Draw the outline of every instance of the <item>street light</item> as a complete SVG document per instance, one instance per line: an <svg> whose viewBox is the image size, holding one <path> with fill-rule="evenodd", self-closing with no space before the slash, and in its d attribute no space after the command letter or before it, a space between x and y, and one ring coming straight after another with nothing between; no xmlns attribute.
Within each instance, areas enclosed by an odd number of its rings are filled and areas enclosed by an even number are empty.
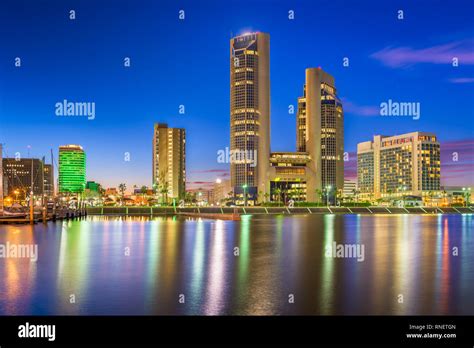
<svg viewBox="0 0 474 348"><path fill-rule="evenodd" d="M248 186L246 185L248 184L245 184L242 186L244 190L244 206L248 205L247 204L247 197L246 190Z"/></svg>

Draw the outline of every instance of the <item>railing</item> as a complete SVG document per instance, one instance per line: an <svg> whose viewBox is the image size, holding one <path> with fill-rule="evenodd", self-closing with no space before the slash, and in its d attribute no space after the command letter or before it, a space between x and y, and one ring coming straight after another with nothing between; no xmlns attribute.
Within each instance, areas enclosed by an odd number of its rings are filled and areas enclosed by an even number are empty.
<svg viewBox="0 0 474 348"><path fill-rule="evenodd" d="M285 206L277 207L215 207L134 207L91 207L87 208L87 215L94 215L148 216L159 215L194 214L233 214L235 209L239 215L250 214L288 214L385 214L437 214L441 213L448 214L470 214L474 213L474 208L457 208L409 207L400 208L392 207L296 207L290 208Z"/></svg>

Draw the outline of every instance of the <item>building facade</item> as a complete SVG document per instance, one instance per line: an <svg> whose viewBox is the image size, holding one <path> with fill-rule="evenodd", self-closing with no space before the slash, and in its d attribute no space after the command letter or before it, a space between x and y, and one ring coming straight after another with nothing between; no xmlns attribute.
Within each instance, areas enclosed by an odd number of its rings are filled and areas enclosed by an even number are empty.
<svg viewBox="0 0 474 348"><path fill-rule="evenodd" d="M320 201L317 192L321 192L327 201L334 203L338 191L343 190L344 180L344 165L343 156L344 152L343 111L342 104L337 95L334 78L320 68L308 68L306 72L306 82L304 90L305 110L305 117L304 132L297 133L305 139L299 139L296 143L305 144L305 150L312 160L308 163L308 186L312 189L308 191L308 199L312 201ZM301 113L297 112L299 118Z"/></svg>
<svg viewBox="0 0 474 348"><path fill-rule="evenodd" d="M243 34L230 40L230 79L231 115L230 120L231 132L231 152L244 153L235 161L231 161L231 183L238 202L242 202L241 198L245 193L249 201L254 201L279 200L287 201L291 199L313 201L323 201L334 205L338 191L342 193L344 183L344 155L343 110L341 101L338 97L333 77L319 68L306 69L305 83L303 87L303 96L298 98L298 106L296 122L296 152L270 152L270 87L269 64L269 34L257 33Z"/></svg>
<svg viewBox="0 0 474 348"><path fill-rule="evenodd" d="M59 147L59 193L81 193L84 191L86 183L86 155L83 149L80 145L65 145Z"/></svg>
<svg viewBox="0 0 474 348"><path fill-rule="evenodd" d="M296 118L296 146L297 152L289 152L271 153L269 174L272 201L277 198L287 201L288 199L335 204L338 192L342 193L344 186L344 167L343 156L344 152L343 113L342 104L336 93L334 78L319 68L308 68L306 72L305 84L303 88L303 96L298 98L298 108ZM277 189L277 195L273 194ZM283 197L279 197L282 191Z"/></svg>
<svg viewBox="0 0 474 348"><path fill-rule="evenodd" d="M167 200L169 198L184 199L185 195L186 174L185 165L185 130L181 128L170 128L165 124L158 123L154 125L153 143L152 178L153 182L153 186L157 192L162 194L166 191L165 195Z"/></svg>
<svg viewBox="0 0 474 348"><path fill-rule="evenodd" d="M306 85L304 85L303 90L303 96L298 98L297 109L296 135L297 149L298 152L306 152L306 94Z"/></svg>
<svg viewBox="0 0 474 348"><path fill-rule="evenodd" d="M344 180L343 197L346 198L355 198L355 197L357 194L357 189L358 191L357 184L357 180L347 179Z"/></svg>
<svg viewBox="0 0 474 348"><path fill-rule="evenodd" d="M42 196L43 194L47 197L52 197L54 193L54 177L52 167L50 164L45 164L41 159L21 158L3 158L3 191L4 196L17 197L15 198L24 199L31 191L31 184L33 180L33 194L36 196Z"/></svg>
<svg viewBox="0 0 474 348"><path fill-rule="evenodd" d="M418 132L413 132L395 136L374 136L373 141L359 143L357 148L358 164L358 187L360 191L360 196L367 199L392 198L407 196L415 196L426 197L440 192L440 145L434 133Z"/></svg>
<svg viewBox="0 0 474 348"><path fill-rule="evenodd" d="M213 192L214 190L214 204L220 204L226 199L232 196L233 195L231 181L229 180L225 180L217 179L214 185Z"/></svg>
<svg viewBox="0 0 474 348"><path fill-rule="evenodd" d="M309 189L307 186L308 178L307 164L312 160L306 152L272 152L270 159L270 185L271 193L269 197L271 201L275 201L286 202L290 200L303 201L307 200Z"/></svg>
<svg viewBox="0 0 474 348"><path fill-rule="evenodd" d="M231 160L231 182L235 196L240 197L245 193L252 199L262 200L262 196L269 191L268 171L270 151L270 80L269 57L269 34L257 32L238 36L230 39L230 141L232 153L240 153L236 160Z"/></svg>

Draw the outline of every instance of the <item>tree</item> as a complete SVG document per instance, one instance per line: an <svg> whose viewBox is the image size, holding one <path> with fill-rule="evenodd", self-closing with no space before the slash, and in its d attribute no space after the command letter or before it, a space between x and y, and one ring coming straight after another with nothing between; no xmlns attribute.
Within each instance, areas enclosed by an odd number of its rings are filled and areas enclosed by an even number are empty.
<svg viewBox="0 0 474 348"><path fill-rule="evenodd" d="M268 202L268 200L270 196L270 194L266 192L264 195L264 201L267 202Z"/></svg>
<svg viewBox="0 0 474 348"><path fill-rule="evenodd" d="M118 188L119 188L119 192L120 192L123 197L126 190L126 185L127 184L121 183Z"/></svg>
<svg viewBox="0 0 474 348"><path fill-rule="evenodd" d="M371 193L367 196L369 196L369 203L371 203L372 202L374 198L374 194L372 193Z"/></svg>
<svg viewBox="0 0 474 348"><path fill-rule="evenodd" d="M105 195L106 190L101 186L103 185L98 184L98 191L101 196L101 197Z"/></svg>
<svg viewBox="0 0 474 348"><path fill-rule="evenodd" d="M126 185L122 183L122 184L119 185L120 199L120 205L124 204L123 203L123 197L125 194L125 190L127 189L127 185Z"/></svg>
<svg viewBox="0 0 474 348"><path fill-rule="evenodd" d="M337 190L336 195L337 201L340 202L342 201L343 194L343 190L342 189L338 189L340 190Z"/></svg>
<svg viewBox="0 0 474 348"><path fill-rule="evenodd" d="M360 194L360 190L354 189L352 191L355 201L356 202L358 202L358 195Z"/></svg>
<svg viewBox="0 0 474 348"><path fill-rule="evenodd" d="M126 184L124 183L120 183L118 189L119 187L120 197L121 205L123 202L124 194L126 190Z"/></svg>
<svg viewBox="0 0 474 348"><path fill-rule="evenodd" d="M188 191L185 194L185 198L184 198L186 203L192 203L196 201L195 196L196 198L196 194L192 192Z"/></svg>
<svg viewBox="0 0 474 348"><path fill-rule="evenodd" d="M158 190L159 192L162 196L162 203L168 204L169 185L168 181L166 179L166 173L165 171L161 171L159 175L158 184Z"/></svg>
<svg viewBox="0 0 474 348"><path fill-rule="evenodd" d="M95 205L94 204L92 204L100 198L100 196L99 192L89 190L85 190L87 191L84 191L83 196L84 201L85 201L91 206Z"/></svg>
<svg viewBox="0 0 474 348"><path fill-rule="evenodd" d="M319 198L319 202L322 202L324 197L323 191L320 189L316 188L315 191L315 193L318 200Z"/></svg>
<svg viewBox="0 0 474 348"><path fill-rule="evenodd" d="M281 196L282 192L281 188L277 187L273 189L273 195L277 197L278 205L280 205L281 201Z"/></svg>

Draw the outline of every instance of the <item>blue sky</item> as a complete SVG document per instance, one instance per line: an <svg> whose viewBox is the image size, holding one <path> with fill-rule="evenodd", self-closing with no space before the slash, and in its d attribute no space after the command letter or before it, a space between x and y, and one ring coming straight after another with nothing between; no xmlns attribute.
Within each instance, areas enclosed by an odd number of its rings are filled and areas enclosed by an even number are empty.
<svg viewBox="0 0 474 348"><path fill-rule="evenodd" d="M189 187L201 186L227 175L228 165L217 163L217 151L229 145L229 38L247 31L262 31L270 34L272 151L291 151L295 149L295 115L288 114L288 108L302 92L305 68L320 66L335 77L338 93L345 103L345 150L353 154L358 142L369 140L375 134L389 135L418 130L436 132L444 149L445 184L473 184L474 152L473 102L474 86L474 2L461 0L454 4L444 1L178 1L15 1L5 0L0 3L0 141L5 147L4 156L19 152L26 158L28 149L33 156L48 155L51 147L56 154L59 145L73 143L82 145L87 153L87 177L109 187L124 182L129 186L151 184L151 143L154 122L166 122L173 127L185 127L187 134L187 167ZM416 121L407 117L382 117L378 115L379 104L389 100L421 103L421 117ZM54 104L63 100L96 102L96 116L94 120L78 117L56 117ZM347 166L349 176L354 175L354 159L353 155ZM450 152L460 152L459 162L452 162ZM131 57L131 68L123 67L124 57ZM452 57L459 57L459 67L452 66ZM76 20L69 20L69 10L75 10ZM185 11L185 20L178 19L180 9ZM21 58L21 67L14 66L16 56ZM294 10L294 20L287 19L289 10ZM349 67L343 67L343 57L349 58ZM398 20L398 10L403 10L404 20ZM179 105L185 105L185 114L179 114ZM124 161L124 152L130 152L130 161Z"/></svg>

